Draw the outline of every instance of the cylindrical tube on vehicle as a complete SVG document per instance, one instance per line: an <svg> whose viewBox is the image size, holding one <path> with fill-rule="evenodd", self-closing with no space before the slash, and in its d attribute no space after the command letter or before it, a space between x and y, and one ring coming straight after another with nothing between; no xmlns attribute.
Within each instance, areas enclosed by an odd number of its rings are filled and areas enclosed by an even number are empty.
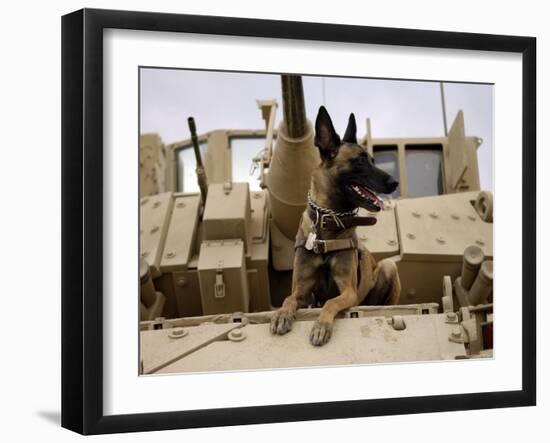
<svg viewBox="0 0 550 443"><path fill-rule="evenodd" d="M472 286L477 275L481 265L484 259L484 254L480 247L473 245L466 247L463 256L463 260L461 277L462 277L461 281L463 289L469 290Z"/></svg>
<svg viewBox="0 0 550 443"><path fill-rule="evenodd" d="M486 304L493 287L493 262L489 260L483 262L468 295L468 298L471 305Z"/></svg>

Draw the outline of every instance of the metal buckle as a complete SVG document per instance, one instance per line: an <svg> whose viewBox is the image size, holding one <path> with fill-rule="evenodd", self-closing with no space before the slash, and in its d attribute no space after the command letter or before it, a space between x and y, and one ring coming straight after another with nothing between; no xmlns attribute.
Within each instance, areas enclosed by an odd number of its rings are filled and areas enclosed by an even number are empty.
<svg viewBox="0 0 550 443"><path fill-rule="evenodd" d="M315 240L313 244L313 251L317 254L322 253L326 253L326 242L323 240Z"/></svg>
<svg viewBox="0 0 550 443"><path fill-rule="evenodd" d="M330 215L328 214L321 214L320 221L320 225L321 229L325 229L326 224L325 223L325 218Z"/></svg>

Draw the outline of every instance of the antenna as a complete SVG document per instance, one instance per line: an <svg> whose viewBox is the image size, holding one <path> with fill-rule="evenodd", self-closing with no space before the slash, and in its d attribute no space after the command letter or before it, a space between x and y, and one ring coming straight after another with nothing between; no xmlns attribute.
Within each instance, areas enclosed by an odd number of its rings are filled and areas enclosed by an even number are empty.
<svg viewBox="0 0 550 443"><path fill-rule="evenodd" d="M206 174L201 155L200 148L196 131L196 127L195 122L193 117L188 117L188 124L190 132L194 150L196 161L196 169L197 179L201 195L203 205L205 205L207 196L208 187L208 183Z"/></svg>
<svg viewBox="0 0 550 443"><path fill-rule="evenodd" d="M444 86L443 82L440 82L440 91L441 99L442 113L443 119L444 133L446 137L448 134L447 122L446 113L446 107L444 93Z"/></svg>

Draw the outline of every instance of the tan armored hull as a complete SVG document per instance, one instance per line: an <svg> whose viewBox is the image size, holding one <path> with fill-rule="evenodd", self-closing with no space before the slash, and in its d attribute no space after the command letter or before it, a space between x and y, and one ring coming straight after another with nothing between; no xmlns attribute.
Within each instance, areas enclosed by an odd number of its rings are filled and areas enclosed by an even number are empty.
<svg viewBox="0 0 550 443"><path fill-rule="evenodd" d="M379 260L390 257L397 265L402 287L398 306L360 306L344 312L337 318L331 341L321 349L312 347L306 337L318 310L315 299L299 310L292 332L282 337L269 333L270 312L290 293L296 231L306 203L312 167L319 161L311 123L295 108L285 106L284 122L275 130L275 101L258 102L266 124L266 129L214 131L195 137L195 155L204 155L204 170L209 182L203 192L184 192L182 174L190 170L182 164L182 152L192 148L192 139L166 146L154 135L141 136L140 252L142 261L141 278L141 370L143 374L340 365L470 358L492 356L493 313L492 273L493 243L492 194L480 191L476 151L481 141L476 137L466 136L462 111L458 115L447 137L373 139L370 132L360 141L379 163L398 178L401 185L382 211L373 215L362 209L359 214L377 217L376 225L357 227L357 240ZM259 170L259 189L251 190L249 184L232 181L231 150L244 140L257 140L263 152L251 159ZM411 167L421 160L437 167L433 183L420 183ZM283 96L300 102L301 83L294 79L286 87L299 89Z"/></svg>

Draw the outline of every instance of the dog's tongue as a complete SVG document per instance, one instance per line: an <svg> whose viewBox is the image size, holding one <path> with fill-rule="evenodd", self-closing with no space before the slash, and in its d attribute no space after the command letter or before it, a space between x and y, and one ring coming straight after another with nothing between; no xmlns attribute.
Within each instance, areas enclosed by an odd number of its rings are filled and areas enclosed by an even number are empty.
<svg viewBox="0 0 550 443"><path fill-rule="evenodd" d="M368 190L366 190L369 196L369 197L376 206L381 210L385 209L384 208L384 201L374 193L367 189Z"/></svg>
<svg viewBox="0 0 550 443"><path fill-rule="evenodd" d="M355 185L354 190L360 194L363 198L367 198L370 202L376 206L381 210L385 209L384 208L384 201L373 192L363 186Z"/></svg>

